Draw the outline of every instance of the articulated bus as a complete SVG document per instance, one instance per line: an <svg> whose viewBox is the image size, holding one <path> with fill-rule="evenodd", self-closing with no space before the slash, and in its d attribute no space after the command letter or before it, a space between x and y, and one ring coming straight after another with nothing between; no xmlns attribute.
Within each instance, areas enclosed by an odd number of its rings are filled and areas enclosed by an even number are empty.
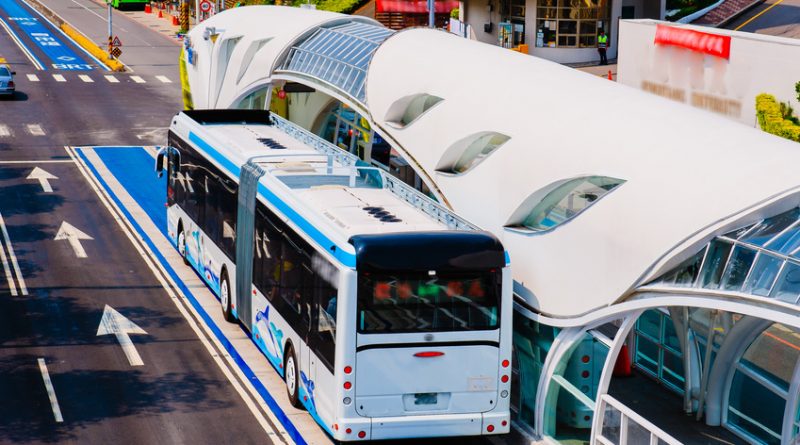
<svg viewBox="0 0 800 445"><path fill-rule="evenodd" d="M255 110L197 110L178 113L170 128L168 146L160 149L155 170L167 172L168 234L174 246L219 297L225 319L241 323L278 373L284 378L289 399L295 407L303 407L335 439L345 441L397 438L502 434L510 430L512 284L508 256L500 242L407 185L282 118Z"/></svg>

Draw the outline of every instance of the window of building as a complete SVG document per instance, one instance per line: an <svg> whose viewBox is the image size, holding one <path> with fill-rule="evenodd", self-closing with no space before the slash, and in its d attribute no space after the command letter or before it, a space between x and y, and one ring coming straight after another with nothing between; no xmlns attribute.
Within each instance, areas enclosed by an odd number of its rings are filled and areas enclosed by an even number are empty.
<svg viewBox="0 0 800 445"><path fill-rule="evenodd" d="M597 43L597 36L601 30L609 34L610 30L610 1L606 0L542 0L537 9L537 34L536 47L595 47Z"/></svg>
<svg viewBox="0 0 800 445"><path fill-rule="evenodd" d="M602 176L586 176L556 183L534 193L513 214L506 226L539 231L552 229L580 214L608 193L624 183L624 180Z"/></svg>
<svg viewBox="0 0 800 445"><path fill-rule="evenodd" d="M473 168L510 139L510 137L496 132L482 132L470 136L457 142L445 151L436 169L437 171L445 173L458 174L464 173Z"/></svg>
<svg viewBox="0 0 800 445"><path fill-rule="evenodd" d="M634 363L638 369L655 378L669 388L682 394L684 390L683 356L679 339L672 319L665 313L658 309L653 309L643 313L636 323L634 332L635 338L635 348Z"/></svg>
<svg viewBox="0 0 800 445"><path fill-rule="evenodd" d="M254 91L242 99L236 106L237 109L253 109L262 110L266 109L267 101L267 97L269 96L271 85L265 85L265 86Z"/></svg>
<svg viewBox="0 0 800 445"><path fill-rule="evenodd" d="M410 124L444 99L440 97L428 94L418 94L399 99L390 107L386 117L388 123L401 128Z"/></svg>
<svg viewBox="0 0 800 445"><path fill-rule="evenodd" d="M730 388L727 417L727 424L733 431L754 443L780 444L786 404L794 371L800 357L800 340L796 331L783 325L775 323L761 333L747 349L736 365ZM796 419L786 419L792 422Z"/></svg>

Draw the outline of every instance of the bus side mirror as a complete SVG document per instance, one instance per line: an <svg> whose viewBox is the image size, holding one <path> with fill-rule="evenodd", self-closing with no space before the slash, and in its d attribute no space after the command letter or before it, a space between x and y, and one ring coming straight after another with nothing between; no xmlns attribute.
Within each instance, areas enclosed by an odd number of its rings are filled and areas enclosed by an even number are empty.
<svg viewBox="0 0 800 445"><path fill-rule="evenodd" d="M166 151L165 147L160 147L157 153L155 168L158 178L160 178L163 176L163 172L165 152Z"/></svg>

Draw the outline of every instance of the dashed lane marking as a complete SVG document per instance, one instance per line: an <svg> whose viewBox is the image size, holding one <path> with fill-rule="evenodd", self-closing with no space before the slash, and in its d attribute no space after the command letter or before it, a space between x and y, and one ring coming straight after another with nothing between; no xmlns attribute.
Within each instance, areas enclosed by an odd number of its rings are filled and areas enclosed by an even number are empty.
<svg viewBox="0 0 800 445"><path fill-rule="evenodd" d="M160 75L156 76L156 80L157 79L163 83L172 83L172 81L168 78L167 77L162 75Z"/></svg>
<svg viewBox="0 0 800 445"><path fill-rule="evenodd" d="M92 78L87 75L79 75L79 77L83 82L88 83L93 83L94 81Z"/></svg>
<svg viewBox="0 0 800 445"><path fill-rule="evenodd" d="M38 362L40 370L49 399L55 420L58 424L63 422L63 418L49 373L44 358L38 358Z"/></svg>
<svg viewBox="0 0 800 445"><path fill-rule="evenodd" d="M31 82L39 82L39 77L35 74L27 74L27 79Z"/></svg>
<svg viewBox="0 0 800 445"><path fill-rule="evenodd" d="M115 76L111 75L105 75L106 80L111 83L119 83L119 81Z"/></svg>
<svg viewBox="0 0 800 445"><path fill-rule="evenodd" d="M134 81L136 83L144 83L146 82L142 77L133 75L135 76L130 76L130 79Z"/></svg>
<svg viewBox="0 0 800 445"><path fill-rule="evenodd" d="M66 82L66 80L63 75L59 74L53 74L53 78L58 82Z"/></svg>
<svg viewBox="0 0 800 445"><path fill-rule="evenodd" d="M37 124L29 124L27 125L26 126L27 130L31 135L36 136L44 136L45 134L44 130L42 129L41 125Z"/></svg>

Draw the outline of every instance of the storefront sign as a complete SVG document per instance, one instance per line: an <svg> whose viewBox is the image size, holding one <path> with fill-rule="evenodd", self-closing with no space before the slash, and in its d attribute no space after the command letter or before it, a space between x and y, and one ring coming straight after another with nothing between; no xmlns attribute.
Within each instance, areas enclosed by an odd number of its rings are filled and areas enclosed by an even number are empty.
<svg viewBox="0 0 800 445"><path fill-rule="evenodd" d="M714 56L726 59L730 59L730 53L731 37L701 32L693 30L680 28L659 24L656 29L655 42L656 45L667 45L676 46Z"/></svg>

